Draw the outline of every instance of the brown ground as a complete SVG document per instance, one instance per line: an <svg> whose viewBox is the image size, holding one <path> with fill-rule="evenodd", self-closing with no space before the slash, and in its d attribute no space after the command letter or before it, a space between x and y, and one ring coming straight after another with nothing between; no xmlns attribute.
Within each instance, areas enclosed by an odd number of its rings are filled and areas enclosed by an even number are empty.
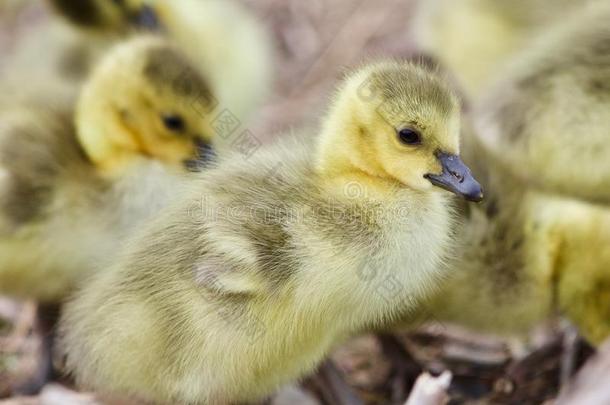
<svg viewBox="0 0 610 405"><path fill-rule="evenodd" d="M333 358L349 384L367 404L403 403L416 376L424 369L437 373L449 368L455 374L451 388L451 403L538 404L556 396L559 388L560 362L565 351L561 333L547 332L530 342L529 349L494 337L482 336L434 322L414 333L391 336L366 336L356 339L338 350ZM295 126L314 123L324 106L336 80L344 68L376 56L408 57L415 51L408 35L409 19L413 6L411 0L243 0L265 21L273 33L277 51L277 71L274 95L262 109L251 129L258 138L267 139L274 133ZM39 337L32 329L34 303L18 304L6 299L0 299L0 398L7 395L8 383L17 375L34 366L34 358ZM0 73L2 69L2 62L19 43L19 36L33 24L44 24L48 16L37 2L31 2L19 16L0 14ZM92 404L93 396L70 391L58 386L50 386L41 398L15 399L0 403L5 405L46 404ZM316 399L312 403L342 403L333 398L333 390L317 375L302 384ZM578 364L591 353L585 345L577 344ZM97 398L95 403L114 403Z"/></svg>

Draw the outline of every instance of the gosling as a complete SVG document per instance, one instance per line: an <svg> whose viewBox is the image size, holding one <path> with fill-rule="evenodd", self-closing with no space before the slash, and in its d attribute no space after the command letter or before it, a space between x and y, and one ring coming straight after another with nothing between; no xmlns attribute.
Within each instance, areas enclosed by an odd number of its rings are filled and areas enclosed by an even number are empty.
<svg viewBox="0 0 610 405"><path fill-rule="evenodd" d="M610 309L607 304L610 293L610 212L608 208L610 180L606 156L610 154L606 137L610 116L607 112L610 106L603 84L610 79L610 60L606 52L598 52L610 38L607 22L610 17L610 8L606 2L592 2L589 6L544 34L509 65L505 76L476 106L473 113L477 131L466 139L473 145L467 148L480 164L473 172L483 180L489 197L484 205L471 210L463 229L470 229L470 234L461 238L469 241L462 261L456 264L455 278L435 300L435 316L474 327L514 335L529 331L537 323L559 313L570 319L590 343L599 344L610 335ZM584 137L573 137L573 133L583 133Z"/></svg>
<svg viewBox="0 0 610 405"><path fill-rule="evenodd" d="M459 157L460 106L456 98L443 80L416 65L400 62L380 62L352 72L339 89L317 138L308 133L254 150L245 146L191 183L189 189L128 244L130 248L112 266L88 280L66 307L60 331L68 367L82 384L108 392L160 403L206 404L248 402L264 398L280 386L313 370L335 344L366 327L381 325L416 307L418 301L436 288L445 275L443 262L453 247L452 199L444 189L478 202L483 192ZM242 145L256 145L255 139L245 139Z"/></svg>
<svg viewBox="0 0 610 405"><path fill-rule="evenodd" d="M458 83L469 98L477 99L482 96L491 84L504 73L504 66L521 50L528 47L530 43L551 25L571 18L573 13L590 0L514 0L509 2L502 0L420 0L416 9L414 27L411 33L419 49L435 58L454 76Z"/></svg>
<svg viewBox="0 0 610 405"><path fill-rule="evenodd" d="M213 134L208 124L212 106L208 105L210 90L202 77L173 46L157 38L139 38L123 44L110 52L86 85L78 102L76 120L69 105L41 103L38 99L2 110L0 131L0 292L13 297L36 299L40 304L40 317L57 314L59 305L84 275L95 271L121 247L127 235L166 204L189 170L198 170L213 156L211 144ZM17 391L26 394L36 393L50 376L50 348L46 346L40 374ZM43 325L52 325L51 319L44 319Z"/></svg>
<svg viewBox="0 0 610 405"><path fill-rule="evenodd" d="M246 122L260 105L270 91L272 78L272 42L264 26L239 2L231 0L127 0L119 2L112 0L50 0L58 14L68 23L69 33L61 41L60 64L68 70L70 80L78 77L74 72L81 65L80 77L98 62L100 51L138 31L147 30L161 33L179 47L191 60L196 67L215 86L215 95L221 105L241 122Z"/></svg>
<svg viewBox="0 0 610 405"><path fill-rule="evenodd" d="M135 28L159 29L159 24L158 19L153 10L144 0L81 0L77 2L69 0L48 0L54 11L71 24L85 31L101 33L125 33Z"/></svg>
<svg viewBox="0 0 610 405"><path fill-rule="evenodd" d="M475 106L474 114L477 133L485 149L514 175L529 185L547 192L606 205L610 204L610 143L607 136L610 125L610 57L607 46L610 39L610 3L598 0L542 36L510 64L502 79Z"/></svg>
<svg viewBox="0 0 610 405"><path fill-rule="evenodd" d="M53 302L61 300L80 276L116 250L123 233L158 209L168 191L168 183L182 177L194 163L209 157L213 133L209 126L210 117L205 114L206 99L211 93L205 82L174 47L159 38L137 38L112 50L83 89L75 114L65 106L44 105L36 102L4 110L0 135L0 250L0 289L2 293ZM175 81L187 81L191 87L186 90Z"/></svg>
<svg viewBox="0 0 610 405"><path fill-rule="evenodd" d="M110 0L83 0L79 1L59 0L47 0L52 15L49 21L34 27L19 38L19 45L5 61L5 74L1 81L2 91L6 93L13 93L12 102L28 102L33 96L52 104L59 100L74 103L83 84L97 64L114 45L140 32L159 31L159 26L155 25L156 17L153 9L139 0L114 1ZM46 56L41 61L41 55Z"/></svg>
<svg viewBox="0 0 610 405"><path fill-rule="evenodd" d="M526 185L500 165L493 156L489 155L474 136L465 136L462 151L465 160L474 162L472 171L485 187L486 199L482 204L462 208L459 217L459 239L463 244L448 264L453 270L450 277L420 310L408 315L402 324L411 327L431 318L444 322L456 323L480 331L521 338L541 323L562 315L571 321L591 344L600 344L610 336L610 308L607 303L610 292L610 210L602 206L540 192Z"/></svg>

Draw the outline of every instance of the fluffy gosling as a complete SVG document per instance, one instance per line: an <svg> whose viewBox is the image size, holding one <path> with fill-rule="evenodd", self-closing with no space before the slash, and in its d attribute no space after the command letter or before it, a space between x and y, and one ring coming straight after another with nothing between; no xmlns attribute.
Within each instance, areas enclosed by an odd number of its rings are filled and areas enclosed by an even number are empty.
<svg viewBox="0 0 610 405"><path fill-rule="evenodd" d="M610 3L599 0L540 37L526 52L516 57L514 63L510 64L503 77L475 108L474 115L478 136L487 151L513 174L531 185L548 192L610 205L610 143L607 136L610 123Z"/></svg>
<svg viewBox="0 0 610 405"><path fill-rule="evenodd" d="M459 157L460 106L449 88L439 77L411 64L388 61L363 67L349 76L339 90L317 138L311 133L262 148L245 159L239 152L203 174L131 244L128 252L109 268L87 281L67 306L61 330L68 367L82 384L109 392L129 395L158 403L218 404L255 401L269 395L278 387L311 371L337 342L369 326L383 324L412 309L441 282L444 275L443 261L452 248L452 200L442 187L476 202L482 198L482 190Z"/></svg>
<svg viewBox="0 0 610 405"><path fill-rule="evenodd" d="M234 0L174 0L170 1L158 0L145 0L157 16L167 35L181 48L215 85L217 97L220 103L242 122L249 120L271 90L272 76L272 42L269 34L265 28L245 6Z"/></svg>
<svg viewBox="0 0 610 405"><path fill-rule="evenodd" d="M56 12L72 24L84 30L92 31L120 33L128 31L131 27L158 28L158 23L157 18L152 9L146 5L144 0L122 0L118 1L110 0L81 0L76 2L71 0L48 0Z"/></svg>
<svg viewBox="0 0 610 405"><path fill-rule="evenodd" d="M113 50L88 82L78 103L76 118L69 108L35 102L3 110L0 131L0 286L3 294L37 299L42 302L59 302L81 276L95 269L118 249L125 235L162 205L173 188L170 184L183 176L184 165L204 159L209 152L212 132L207 130L204 95L210 94L206 83L172 46L157 38L142 38L126 43ZM187 82L191 87L180 86L174 79Z"/></svg>
<svg viewBox="0 0 610 405"><path fill-rule="evenodd" d="M420 323L421 317L459 324L476 329L520 338L542 322L559 314L568 318L591 344L599 344L610 336L610 308L607 304L610 293L610 210L602 206L542 193L526 186L523 182L498 165L494 157L488 154L475 137L464 136L463 152L465 159L474 162L473 173L480 179L486 190L486 199L482 204L461 209L459 234L462 245L449 265L453 270L447 280L436 293L431 295L430 305L421 305L422 310L411 315L408 324Z"/></svg>
<svg viewBox="0 0 610 405"><path fill-rule="evenodd" d="M49 21L37 25L20 37L18 47L6 58L3 77L0 85L3 92L15 94L12 101L29 102L36 97L46 103L55 103L58 99L74 104L82 85L96 65L109 49L117 43L142 30L154 30L155 12L141 1L129 0L118 2L110 0L85 0L79 1L47 0L51 10L55 11Z"/></svg>
<svg viewBox="0 0 610 405"><path fill-rule="evenodd" d="M271 40L263 25L239 2L231 0L132 0L121 2L110 0L81 0L77 2L65 0L51 0L57 11L82 32L107 38L112 34L114 40L133 30L133 27L160 31L182 49L195 65L215 86L215 96L224 109L229 110L240 122L246 122L270 91L272 75L272 53ZM96 59L95 54L85 47L72 47L71 53L91 53L88 65L93 65ZM89 43L92 35L87 35Z"/></svg>
<svg viewBox="0 0 610 405"><path fill-rule="evenodd" d="M419 0L412 33L418 48L438 59L441 64L454 75L457 81L468 96L476 99L500 76L504 66L512 57L522 49L528 47L530 42L550 25L572 15L570 14L589 0L517 0L509 2L502 0Z"/></svg>
<svg viewBox="0 0 610 405"><path fill-rule="evenodd" d="M564 315L577 326L590 343L597 344L610 336L610 308L607 304L610 293L610 211L607 206L609 186L605 156L610 154L605 141L609 107L602 83L610 75L608 53L598 52L610 38L607 22L610 17L608 4L598 2L544 34L504 70L506 73L493 90L477 104L473 115L479 131L465 135L464 154L474 162L473 172L486 188L487 199L483 204L464 210L461 220L461 239L464 243L451 267L456 270L418 317L433 315L437 319L496 333L521 336L542 321L558 314ZM586 134L581 137L571 136L576 132Z"/></svg>
<svg viewBox="0 0 610 405"><path fill-rule="evenodd" d="M131 41L111 51L85 87L78 103L76 121L69 103L44 103L37 99L24 104L4 108L0 115L0 292L11 296L36 299L39 303L39 322L44 338L41 366L29 381L14 390L19 394L36 394L52 375L51 348L53 334L52 319L58 312L57 306L85 275L96 271L120 249L128 234L164 206L183 179L184 164L196 169L202 165L210 152L206 97L210 92L205 82L176 49L159 39L144 38Z"/></svg>
<svg viewBox="0 0 610 405"><path fill-rule="evenodd" d="M150 157L175 167L196 164L194 151L208 153L214 132L212 122L218 113L215 91L207 77L203 77L182 52L164 39L152 37L144 37L131 40L115 48L94 73L95 78L84 86L76 112L76 122L79 140L89 158L97 167L111 175L125 171L133 162Z"/></svg>

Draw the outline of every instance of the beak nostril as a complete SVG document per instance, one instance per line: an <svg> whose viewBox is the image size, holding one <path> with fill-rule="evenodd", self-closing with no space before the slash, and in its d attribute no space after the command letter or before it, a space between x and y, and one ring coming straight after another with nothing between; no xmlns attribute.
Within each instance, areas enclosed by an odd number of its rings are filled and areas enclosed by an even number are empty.
<svg viewBox="0 0 610 405"><path fill-rule="evenodd" d="M450 171L450 174L454 177L461 183L464 181L464 176L459 173L454 171Z"/></svg>
<svg viewBox="0 0 610 405"><path fill-rule="evenodd" d="M462 196L467 200L477 202L482 200L482 189L480 185L472 175L469 169L461 160L459 156L441 152L437 152L437 158L442 167L442 174L430 174L425 176L432 184Z"/></svg>

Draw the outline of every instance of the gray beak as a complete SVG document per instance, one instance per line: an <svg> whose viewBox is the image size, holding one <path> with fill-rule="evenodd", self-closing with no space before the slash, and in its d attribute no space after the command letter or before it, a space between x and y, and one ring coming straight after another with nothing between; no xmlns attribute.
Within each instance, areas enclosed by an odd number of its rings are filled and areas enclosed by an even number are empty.
<svg viewBox="0 0 610 405"><path fill-rule="evenodd" d="M437 157L443 169L441 174L426 174L424 177L428 179L433 185L440 187L463 197L468 201L479 202L483 199L483 191L481 186L474 178L471 173L469 168L462 161L459 156L450 154L443 152L438 152Z"/></svg>
<svg viewBox="0 0 610 405"><path fill-rule="evenodd" d="M216 152L213 146L197 138L195 141L197 152L196 158L192 159L185 160L183 163L187 170L194 172L198 172L208 167L213 164L216 159Z"/></svg>
<svg viewBox="0 0 610 405"><path fill-rule="evenodd" d="M132 23L137 27L141 28L145 30L154 32L161 31L161 27L162 28L157 15L152 7L146 5L141 7L138 11L132 18Z"/></svg>

